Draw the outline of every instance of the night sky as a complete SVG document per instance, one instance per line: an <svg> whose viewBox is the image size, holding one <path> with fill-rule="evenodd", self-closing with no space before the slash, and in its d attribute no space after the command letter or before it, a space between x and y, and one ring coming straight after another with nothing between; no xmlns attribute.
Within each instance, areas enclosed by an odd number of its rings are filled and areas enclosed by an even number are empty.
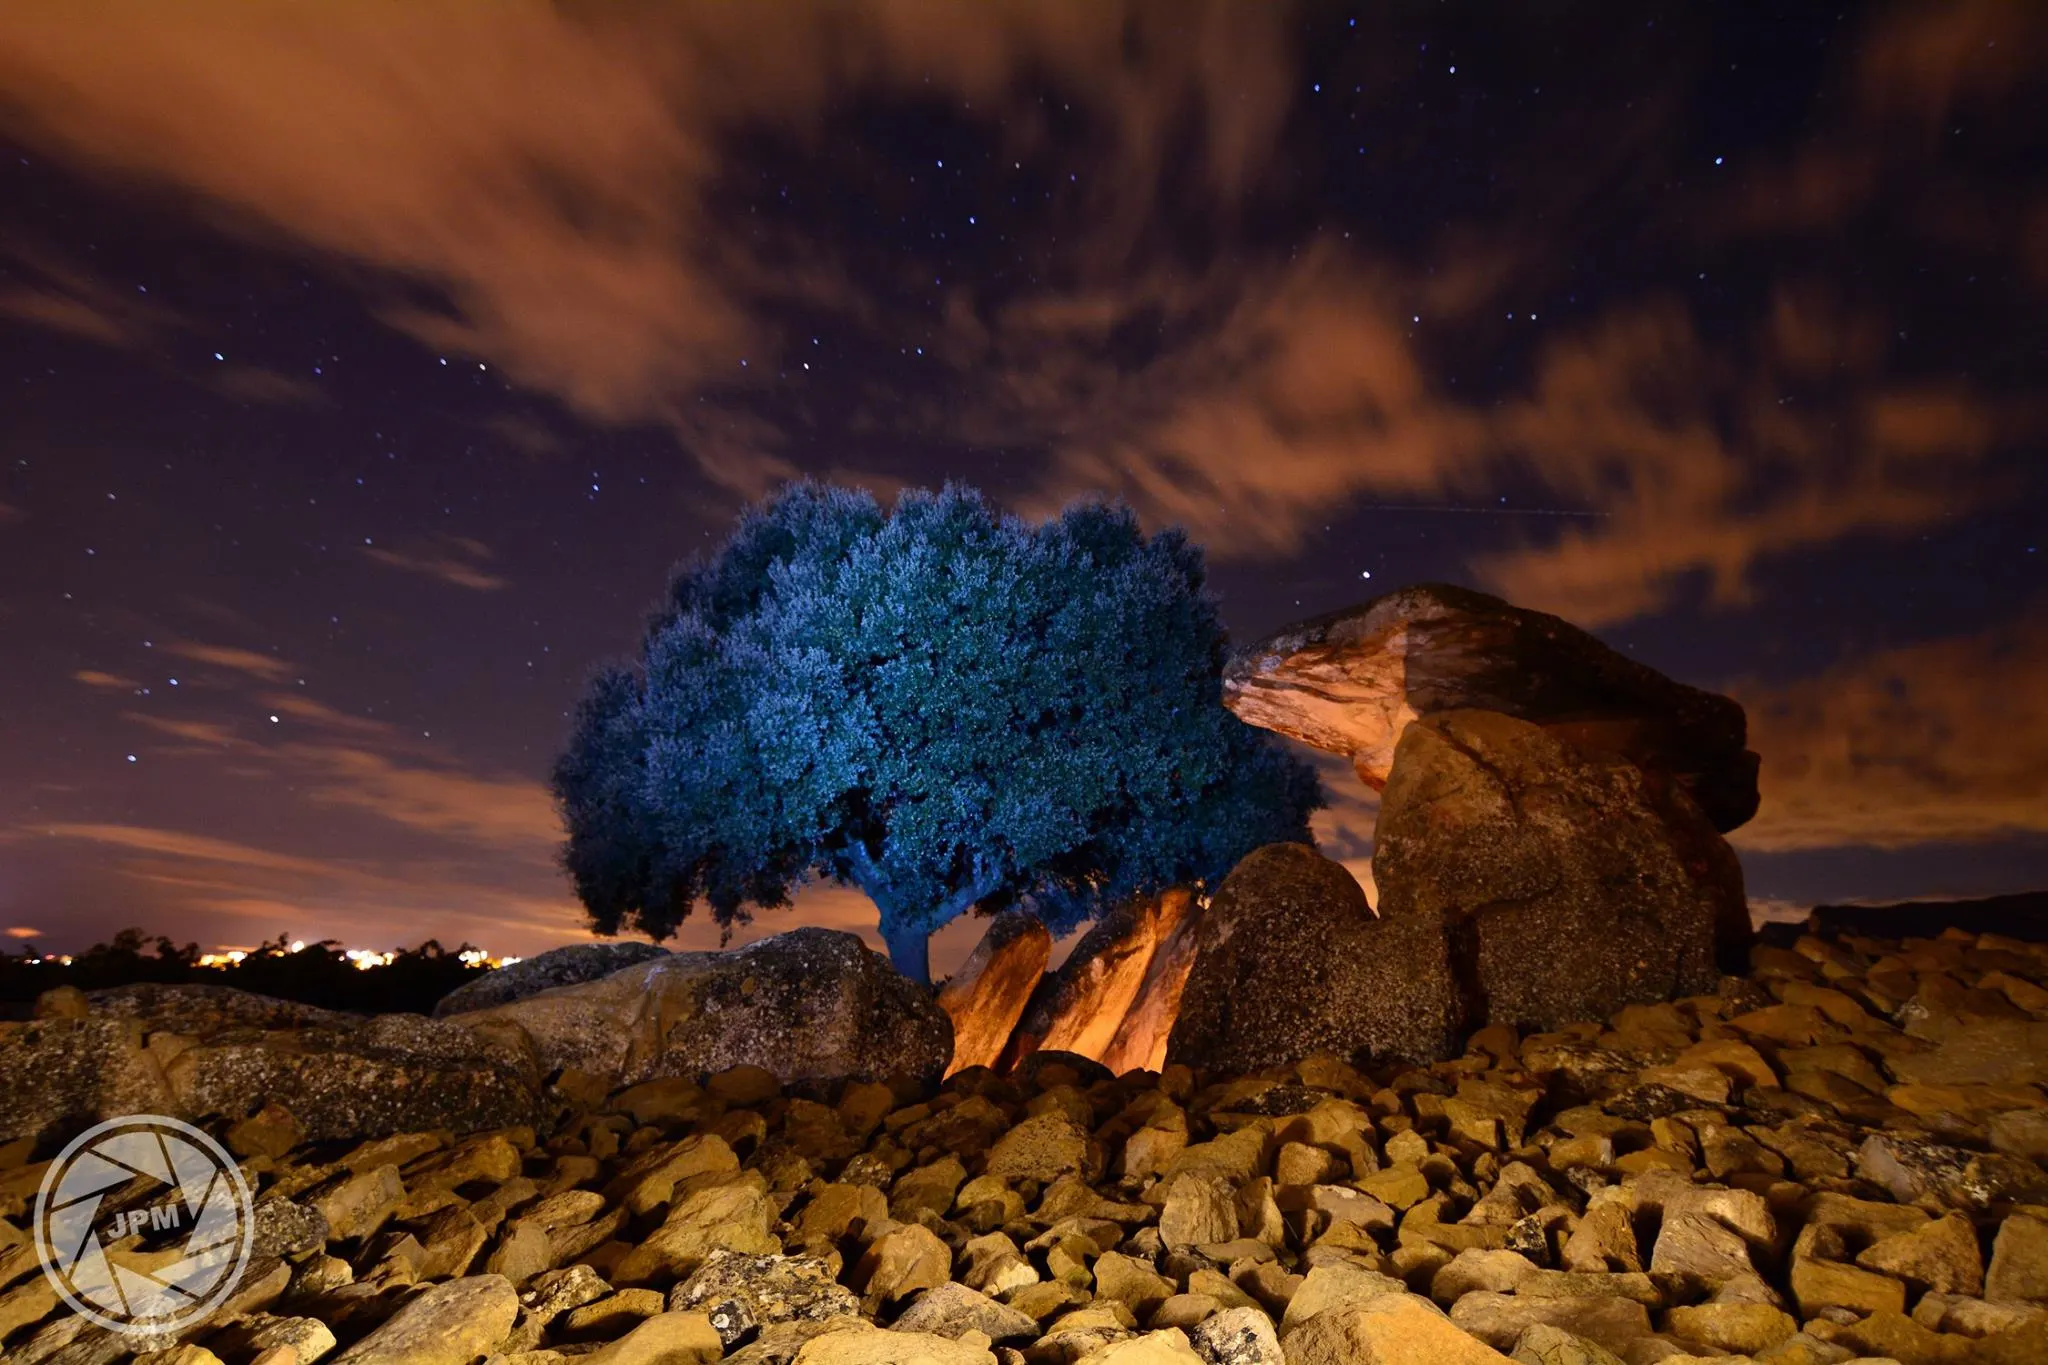
<svg viewBox="0 0 2048 1365"><path fill-rule="evenodd" d="M743 503L799 473L893 489L960 478L1031 516L1103 490L1202 540L1237 639L1416 580L1459 581L1571 618L1655 668L1742 699L1763 764L1763 812L1736 836L1755 902L1980 894L2048 885L2048 8L2031 5L999 5L67 4L0 8L0 927L59 951L133 925L214 946L292 935L387 948L434 936L519 953L580 937L543 782L585 671L631 648L672 564L717 542ZM1329 762L1325 847L1363 867L1373 807L1345 764ZM865 901L833 890L754 926L872 921Z"/></svg>

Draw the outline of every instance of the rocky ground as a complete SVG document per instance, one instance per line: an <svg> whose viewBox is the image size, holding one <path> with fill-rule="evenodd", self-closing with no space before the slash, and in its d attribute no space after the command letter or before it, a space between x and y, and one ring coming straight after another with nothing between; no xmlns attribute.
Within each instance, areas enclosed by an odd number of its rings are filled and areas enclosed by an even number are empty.
<svg viewBox="0 0 2048 1365"><path fill-rule="evenodd" d="M1762 1361L2039 1362L2048 1350L2048 948L1954 933L1896 944L1849 938L1756 949L1753 972L1707 994L1527 1036L1493 1026L1451 1061L1360 1070L1326 1056L1252 1075L1107 1070L1072 1053L1036 1052L1007 1077L975 1066L936 1083L778 1082L754 1066L607 1088L573 1069L554 1078L545 1120L465 1134L402 1131L367 1141L317 1140L280 1104L216 1128L242 1160L259 1206L256 1260L227 1308L151 1361L227 1365L558 1365L683 1365L687 1362L1284 1365ZM0 1151L0 1343L12 1365L110 1365L136 1346L60 1308L23 1234L49 1145L25 1137ZM116 1254L146 1261L153 1249L131 1241Z"/></svg>

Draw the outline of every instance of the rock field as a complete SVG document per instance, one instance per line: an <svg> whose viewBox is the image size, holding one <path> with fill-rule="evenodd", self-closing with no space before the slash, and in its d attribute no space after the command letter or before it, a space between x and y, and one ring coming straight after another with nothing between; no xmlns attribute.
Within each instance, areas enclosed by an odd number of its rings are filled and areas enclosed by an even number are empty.
<svg viewBox="0 0 2048 1365"><path fill-rule="evenodd" d="M899 1082L776 1079L754 1065L614 1084L573 1066L548 1076L528 1119L472 1131L393 1131L361 1141L309 1126L268 1090L204 1094L258 1198L256 1256L234 1299L207 1324L142 1356L153 1365L672 1365L716 1361L810 1365L1292 1365L1759 1361L1799 1365L1873 1359L1932 1365L2048 1361L2048 947L1953 933L1895 943L1846 937L1755 949L1750 973L1701 994L1541 1032L1483 1028L1453 1060L1359 1068L1325 1055L1249 1074L1107 1069L1073 1053L1041 1049L1004 1076L984 1066ZM59 1306L24 1235L51 1143L48 1132L0 1145L0 1344L10 1365L112 1365L137 1347ZM340 1026L278 1002L68 993L19 1031L113 1029L149 1059L154 1039L210 1032L213 1051ZM423 1021L368 1024L424 1047ZM114 1252L143 1264L159 1250L130 1240Z"/></svg>

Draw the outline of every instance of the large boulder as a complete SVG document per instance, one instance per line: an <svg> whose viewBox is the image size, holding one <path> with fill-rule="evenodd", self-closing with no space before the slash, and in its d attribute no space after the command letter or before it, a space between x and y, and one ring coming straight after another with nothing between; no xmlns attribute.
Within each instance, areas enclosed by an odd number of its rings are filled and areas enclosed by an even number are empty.
<svg viewBox="0 0 2048 1365"><path fill-rule="evenodd" d="M437 1129L471 1131L542 1122L547 1112L538 1065L525 1040L484 1037L455 1025L414 1015L354 1016L215 985L141 985L89 993L85 1015L0 1025L0 1141L27 1136L50 1142L102 1119L141 1112L234 1122L273 1104L289 1112L303 1138L315 1141Z"/></svg>
<svg viewBox="0 0 2048 1365"><path fill-rule="evenodd" d="M948 1075L971 1066L992 1066L997 1062L1049 961L1052 937L1040 919L1018 909L997 914L979 944L939 992L938 1004L951 1020L954 1043Z"/></svg>
<svg viewBox="0 0 2048 1365"><path fill-rule="evenodd" d="M1482 593L1444 585L1416 585L1288 627L1234 655L1224 671L1224 702L1243 720L1351 758L1360 778L1377 790L1387 785L1403 730L1420 717L1451 710L1486 709L1537 723L1579 746L1619 753L1638 766L1673 779L1722 833L1747 821L1758 808L1757 755L1746 749L1746 720L1741 706L1728 698L1683 685L1625 657L1561 618L1522 609Z"/></svg>
<svg viewBox="0 0 2048 1365"><path fill-rule="evenodd" d="M163 1051L148 1049L144 1029L135 1019L87 1017L0 1023L0 1143L26 1137L48 1141L65 1138L97 1121L133 1113L161 1113L171 1104L162 1071Z"/></svg>
<svg viewBox="0 0 2048 1365"><path fill-rule="evenodd" d="M454 1024L417 1015L383 1015L340 1028L313 1027L245 1035L231 1034L178 1051L165 1065L165 1077L180 1114L238 1119L273 1103L290 1112L309 1141L360 1138L436 1129L468 1132L545 1122L542 1076L529 1050L477 1035Z"/></svg>
<svg viewBox="0 0 2048 1365"><path fill-rule="evenodd" d="M507 1003L557 987L601 979L627 967L669 954L667 950L650 943L628 941L612 943L589 943L564 946L482 973L437 1001L432 1013L438 1018Z"/></svg>
<svg viewBox="0 0 2048 1365"><path fill-rule="evenodd" d="M1166 1062L1245 1072L1321 1054L1430 1060L1447 1054L1453 1041L1458 999L1442 924L1418 914L1399 920L1375 918L1357 881L1347 870L1304 844L1268 844L1244 857L1225 879L1200 922L1194 965L1187 979L1166 1052Z"/></svg>
<svg viewBox="0 0 2048 1365"><path fill-rule="evenodd" d="M902 1075L928 1081L940 1078L952 1055L951 1024L925 988L903 976L852 934L806 926L730 951L673 954L624 969L600 980L546 990L510 1004L464 1013L457 1021L474 1032L529 1038L544 1071L572 1065L626 1085L659 1076L692 1076L746 1064L763 1068L783 1081Z"/></svg>
<svg viewBox="0 0 2048 1365"><path fill-rule="evenodd" d="M1466 1024L1503 1023L1546 1028L1605 1015L1622 1006L1712 990L1717 982L1717 925L1748 927L1739 864L1681 789L1664 785L1625 760L1579 749L1537 725L1492 711L1464 710L1435 714L1409 726L1402 736L1378 817L1374 866L1384 920L1447 928L1455 967L1466 992Z"/></svg>
<svg viewBox="0 0 2048 1365"><path fill-rule="evenodd" d="M1124 1018L1142 988L1155 952L1190 912L1193 896L1184 888L1172 888L1161 894L1131 899L1102 916L1076 946L1058 971L1043 978L1019 1026L1005 1059L1012 1063L1038 1049L1068 1052L1098 1061L1107 1053Z"/></svg>

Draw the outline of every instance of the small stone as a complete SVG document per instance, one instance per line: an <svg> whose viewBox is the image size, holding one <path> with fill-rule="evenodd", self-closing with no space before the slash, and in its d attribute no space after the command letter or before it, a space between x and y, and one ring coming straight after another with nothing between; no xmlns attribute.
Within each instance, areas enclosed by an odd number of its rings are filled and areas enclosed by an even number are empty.
<svg viewBox="0 0 2048 1365"><path fill-rule="evenodd" d="M1983 1297L1995 1301L2014 1301L2048 1304L2048 1223L2025 1215L2015 1214L2004 1221L1994 1241L1990 1265L1985 1280Z"/></svg>
<svg viewBox="0 0 2048 1365"><path fill-rule="evenodd" d="M1033 1179L1047 1184L1064 1175L1082 1172L1087 1165L1087 1133L1064 1114L1048 1113L1024 1120L999 1139L988 1155L987 1173L1006 1179Z"/></svg>
<svg viewBox="0 0 2048 1365"><path fill-rule="evenodd" d="M1428 1179L1416 1165L1404 1163L1387 1168L1361 1178L1355 1182L1358 1188L1397 1210L1404 1210L1429 1197L1431 1189Z"/></svg>
<svg viewBox="0 0 2048 1365"><path fill-rule="evenodd" d="M397 1166L386 1164L351 1175L334 1188L312 1200L311 1206L325 1218L331 1240L342 1241L369 1237L394 1212L406 1193Z"/></svg>
<svg viewBox="0 0 2048 1365"><path fill-rule="evenodd" d="M1911 1231L1897 1233L1874 1242L1855 1257L1855 1265L1895 1276L1920 1290L1974 1296L1984 1291L1984 1266L1974 1226L1959 1213L1951 1213Z"/></svg>
<svg viewBox="0 0 2048 1365"><path fill-rule="evenodd" d="M1620 1358L1599 1345L1547 1323L1536 1323L1527 1328L1517 1342L1511 1359L1518 1365L1624 1365Z"/></svg>
<svg viewBox="0 0 2048 1365"><path fill-rule="evenodd" d="M621 1289L606 1297L571 1310L562 1321L562 1331L577 1337L614 1338L625 1334L644 1320L662 1313L665 1307L663 1295L657 1291L640 1288Z"/></svg>
<svg viewBox="0 0 2048 1365"><path fill-rule="evenodd" d="M1665 1317L1667 1330L1682 1338L1730 1355L1758 1355L1796 1334L1800 1324L1787 1313L1766 1303L1714 1303L1670 1309Z"/></svg>
<svg viewBox="0 0 2048 1365"><path fill-rule="evenodd" d="M665 1312L645 1319L623 1336L592 1352L575 1358L580 1365L710 1365L724 1357L724 1344L706 1315L692 1312Z"/></svg>
<svg viewBox="0 0 2048 1365"><path fill-rule="evenodd" d="M1622 1202L1612 1200L1590 1206L1567 1238L1562 1249L1562 1263L1565 1270L1584 1273L1637 1272L1643 1270L1629 1209Z"/></svg>
<svg viewBox="0 0 2048 1365"><path fill-rule="evenodd" d="M996 1358L985 1346L972 1340L958 1341L934 1335L884 1330L864 1324L814 1335L791 1357L792 1365L996 1365Z"/></svg>
<svg viewBox="0 0 2048 1365"><path fill-rule="evenodd" d="M718 1248L683 1282L669 1292L668 1310L706 1312L728 1347L755 1329L793 1321L815 1321L858 1314L860 1305L854 1294L837 1282L833 1263L813 1257L747 1254Z"/></svg>
<svg viewBox="0 0 2048 1365"><path fill-rule="evenodd" d="M214 1339L215 1345L228 1349L231 1341L233 1354L257 1356L279 1349L289 1349L298 1365L313 1365L334 1350L337 1338L324 1322L311 1316L272 1317L265 1315L253 1315L242 1320Z"/></svg>
<svg viewBox="0 0 2048 1365"><path fill-rule="evenodd" d="M226 1145L233 1154L244 1157L265 1156L279 1160L305 1140L303 1128L287 1109L273 1102L266 1105L255 1114L230 1126L225 1136Z"/></svg>
<svg viewBox="0 0 2048 1365"><path fill-rule="evenodd" d="M1275 1156L1275 1181L1282 1185L1312 1185L1324 1183L1339 1172L1340 1159L1321 1148L1298 1142L1285 1142Z"/></svg>
<svg viewBox="0 0 2048 1365"><path fill-rule="evenodd" d="M1538 1271L1538 1267L1522 1255L1506 1250L1469 1249L1460 1252L1430 1279L1429 1296L1447 1308L1466 1293L1476 1291L1511 1292Z"/></svg>
<svg viewBox="0 0 2048 1365"><path fill-rule="evenodd" d="M163 1350L144 1352L135 1356L133 1365L223 1365L219 1357L206 1348L191 1344L181 1344Z"/></svg>
<svg viewBox="0 0 2048 1365"><path fill-rule="evenodd" d="M1388 1294L1406 1295L1406 1287L1401 1282L1348 1262L1341 1262L1313 1267L1285 1305L1280 1324L1282 1335L1289 1335L1319 1314L1340 1305Z"/></svg>
<svg viewBox="0 0 2048 1365"><path fill-rule="evenodd" d="M1830 1246L1827 1228L1811 1224L1802 1231L1793 1251L1789 1282L1802 1318L1810 1319L1830 1308L1847 1309L1856 1313L1889 1312L1903 1313L1905 1305L1905 1285L1896 1278L1837 1262L1822 1254L1841 1245L1838 1233Z"/></svg>
<svg viewBox="0 0 2048 1365"><path fill-rule="evenodd" d="M1452 1322L1426 1300L1404 1293L1388 1293L1331 1307L1288 1333L1285 1351L1287 1365L1458 1365L1501 1365L1506 1357Z"/></svg>
<svg viewBox="0 0 2048 1365"><path fill-rule="evenodd" d="M1978 1298L1928 1293L1913 1308L1913 1319L1933 1331L1976 1337L1991 1336L2035 1323L2048 1323L2048 1309L2015 1302L1994 1303Z"/></svg>
<svg viewBox="0 0 2048 1365"><path fill-rule="evenodd" d="M1888 1190L1900 1203L1933 1202L1968 1211L1996 1210L2016 1202L2048 1202L2048 1174L2035 1162L1998 1153L1981 1153L1889 1133L1872 1133L1863 1143L1856 1156L1856 1174Z"/></svg>
<svg viewBox="0 0 2048 1365"><path fill-rule="evenodd" d="M1176 1178L1169 1187L1159 1218L1160 1234L1166 1246L1172 1248L1227 1242L1239 1237L1240 1223L1235 1191L1226 1180L1188 1174Z"/></svg>
<svg viewBox="0 0 2048 1365"><path fill-rule="evenodd" d="M835 1242L847 1237L864 1235L867 1228L878 1226L888 1220L887 1201L880 1191L869 1185L834 1183L817 1188L798 1214L795 1226L795 1240L800 1243Z"/></svg>
<svg viewBox="0 0 2048 1365"><path fill-rule="evenodd" d="M553 1267L553 1250L549 1236L543 1228L523 1222L515 1222L506 1229L485 1263L486 1273L505 1277L516 1286L523 1286L535 1276Z"/></svg>
<svg viewBox="0 0 2048 1365"><path fill-rule="evenodd" d="M1629 1299L1610 1297L1543 1299L1479 1291L1465 1295L1451 1308L1451 1321L1500 1352L1511 1351L1530 1325L1544 1322L1593 1341L1618 1354L1626 1354L1630 1343L1651 1333L1646 1307Z"/></svg>
<svg viewBox="0 0 2048 1365"><path fill-rule="evenodd" d="M705 1173L738 1171L740 1161L722 1137L698 1133L649 1152L636 1159L606 1188L605 1197L620 1203L633 1215L645 1214L671 1201L678 1184Z"/></svg>
<svg viewBox="0 0 2048 1365"><path fill-rule="evenodd" d="M1742 1236L1705 1212L1667 1213L1654 1245L1649 1269L1652 1274L1667 1276L1694 1289L1711 1291L1730 1281L1756 1274L1747 1246Z"/></svg>
<svg viewBox="0 0 2048 1365"><path fill-rule="evenodd" d="M776 1216L776 1206L767 1199L758 1173L747 1172L744 1179L699 1190L678 1202L663 1224L638 1245L619 1265L611 1277L616 1283L641 1284L662 1275L686 1277L718 1249L770 1256L783 1250L780 1242L769 1230Z"/></svg>
<svg viewBox="0 0 2048 1365"><path fill-rule="evenodd" d="M1147 1333L1108 1344L1081 1357L1077 1365L1206 1365L1206 1361L1192 1347L1186 1334L1178 1329L1166 1329Z"/></svg>
<svg viewBox="0 0 2048 1365"><path fill-rule="evenodd" d="M1139 1321L1147 1320L1156 1309L1176 1292L1176 1284L1157 1273L1151 1266L1132 1257L1110 1252L1099 1257L1092 1268L1097 1298L1113 1300L1125 1304Z"/></svg>
<svg viewBox="0 0 2048 1365"><path fill-rule="evenodd" d="M1164 1300L1147 1321L1148 1326L1155 1329L1173 1327L1190 1330L1222 1310L1222 1302L1210 1295L1198 1293L1177 1293Z"/></svg>
<svg viewBox="0 0 2048 1365"><path fill-rule="evenodd" d="M1026 1313L955 1281L936 1286L920 1294L892 1325L893 1330L956 1338L978 1331L992 1343L1039 1336L1038 1322Z"/></svg>
<svg viewBox="0 0 2048 1365"><path fill-rule="evenodd" d="M868 1310L950 1282L953 1256L945 1244L928 1228L915 1225L897 1228L876 1240L858 1262L850 1278L863 1295Z"/></svg>
<svg viewBox="0 0 2048 1365"><path fill-rule="evenodd" d="M509 1335L518 1311L517 1296L509 1280L495 1274L448 1281L428 1289L409 1301L370 1334L334 1359L334 1365L468 1365L478 1356L493 1350Z"/></svg>
<svg viewBox="0 0 2048 1365"><path fill-rule="evenodd" d="M1272 1320L1259 1308L1246 1306L1224 1309L1190 1329L1188 1333L1191 1346L1208 1365L1286 1365Z"/></svg>

